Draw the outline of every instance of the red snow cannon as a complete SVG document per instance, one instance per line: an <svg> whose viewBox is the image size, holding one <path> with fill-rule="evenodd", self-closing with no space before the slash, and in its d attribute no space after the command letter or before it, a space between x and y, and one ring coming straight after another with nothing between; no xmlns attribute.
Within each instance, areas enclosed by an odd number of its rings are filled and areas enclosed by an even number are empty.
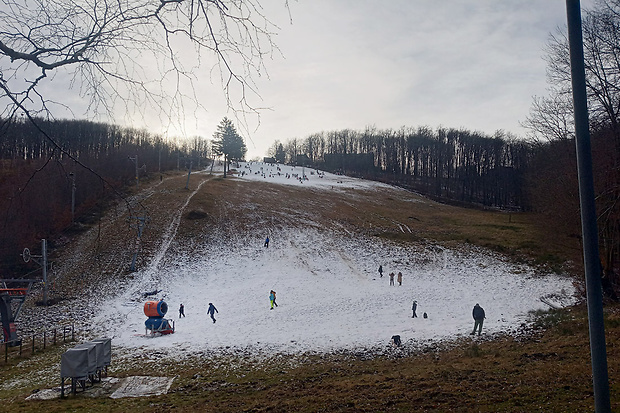
<svg viewBox="0 0 620 413"><path fill-rule="evenodd" d="M144 314L148 317L162 317L166 314L168 310L168 306L166 302L162 301L147 301L144 305Z"/></svg>

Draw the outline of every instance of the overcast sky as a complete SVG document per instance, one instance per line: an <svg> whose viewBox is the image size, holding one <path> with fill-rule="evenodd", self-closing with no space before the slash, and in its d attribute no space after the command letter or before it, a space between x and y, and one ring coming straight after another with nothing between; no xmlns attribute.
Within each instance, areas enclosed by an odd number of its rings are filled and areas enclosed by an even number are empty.
<svg viewBox="0 0 620 413"><path fill-rule="evenodd" d="M261 98L251 97L250 104L270 109L262 110L258 129L256 117L247 117L247 134L248 158L264 156L275 140L302 139L315 132L345 129L363 130L367 126L398 129L402 126L453 127L479 131L492 135L498 128L524 137L525 131L519 126L528 114L533 97L546 95L545 48L550 34L566 25L565 0L289 0L289 11L284 5L286 0L262 0L266 16L280 28L274 40L282 53L264 61L269 76L255 77ZM187 111L183 130L161 124L159 117L148 114L134 117L125 115L113 122L148 128L151 132L211 138L223 116L234 118L234 114L226 111L220 83L205 76L196 93L206 111ZM582 7L590 7L593 0L582 0Z"/></svg>
<svg viewBox="0 0 620 413"><path fill-rule="evenodd" d="M278 7L267 9L280 12L274 20L282 29L276 41L284 57L266 62L270 79L259 83L263 104L273 109L261 115L261 125L248 144L249 156L262 155L275 139L304 138L310 133L348 128L362 130L368 125L397 129L403 126L460 127L492 134L499 128L520 135L526 134L520 125L529 112L533 96L546 95L546 64L543 59L545 46L551 33L566 26L565 0L406 0L374 1L352 0L301 0L290 2L291 25L285 12ZM592 3L582 0L582 7Z"/></svg>

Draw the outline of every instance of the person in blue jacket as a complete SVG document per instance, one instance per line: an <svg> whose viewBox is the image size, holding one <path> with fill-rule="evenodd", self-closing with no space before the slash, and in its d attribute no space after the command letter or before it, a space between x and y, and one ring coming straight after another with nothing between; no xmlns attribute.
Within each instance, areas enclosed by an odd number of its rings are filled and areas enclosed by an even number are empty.
<svg viewBox="0 0 620 413"><path fill-rule="evenodd" d="M273 310L275 304L276 308L278 306L276 302L276 293L273 289L272 291L271 289L269 297L271 305L271 308L269 309Z"/></svg>
<svg viewBox="0 0 620 413"><path fill-rule="evenodd" d="M267 236L264 243L264 247L268 248L269 244L269 237Z"/></svg>
<svg viewBox="0 0 620 413"><path fill-rule="evenodd" d="M220 313L218 311L212 303L209 303L209 306L207 311L207 315L209 315L215 324L216 320L214 317L214 313L216 312Z"/></svg>

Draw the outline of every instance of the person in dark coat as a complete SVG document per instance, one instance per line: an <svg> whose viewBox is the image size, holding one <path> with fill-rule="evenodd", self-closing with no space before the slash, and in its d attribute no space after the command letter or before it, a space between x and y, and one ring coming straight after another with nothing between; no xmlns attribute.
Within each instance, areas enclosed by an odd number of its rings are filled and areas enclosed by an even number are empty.
<svg viewBox="0 0 620 413"><path fill-rule="evenodd" d="M402 276L403 278L402 272L398 272L397 279L397 280L399 284L400 287L402 284Z"/></svg>
<svg viewBox="0 0 620 413"><path fill-rule="evenodd" d="M484 309L477 303L476 304L473 309L472 314L473 317L475 321L474 326L473 333L472 331L471 335L475 335L477 328L478 330L478 335L480 336L483 325L484 319L486 318Z"/></svg>
<svg viewBox="0 0 620 413"><path fill-rule="evenodd" d="M382 278L383 274L383 270L382 265L380 265L378 271L380 275L380 278Z"/></svg>
<svg viewBox="0 0 620 413"><path fill-rule="evenodd" d="M184 306L181 302L179 309L179 318L184 317L185 317L184 310Z"/></svg>
<svg viewBox="0 0 620 413"><path fill-rule="evenodd" d="M412 309L413 315L412 313L412 318L416 318L417 316L416 312L417 308L417 302L418 301L414 300L412 305Z"/></svg>
<svg viewBox="0 0 620 413"><path fill-rule="evenodd" d="M278 307L277 303L276 302L276 293L273 289L272 291L271 289L270 294L271 309L273 309L273 306Z"/></svg>
<svg viewBox="0 0 620 413"><path fill-rule="evenodd" d="M209 315L215 324L216 320L214 317L214 312L218 312L219 313L218 311L212 303L209 303L209 308L208 306L207 314Z"/></svg>

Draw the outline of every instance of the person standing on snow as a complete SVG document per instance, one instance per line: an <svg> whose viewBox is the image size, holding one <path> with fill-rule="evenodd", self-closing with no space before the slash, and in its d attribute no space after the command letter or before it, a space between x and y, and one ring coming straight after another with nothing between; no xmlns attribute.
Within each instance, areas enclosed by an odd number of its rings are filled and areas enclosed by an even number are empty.
<svg viewBox="0 0 620 413"><path fill-rule="evenodd" d="M184 306L181 302L179 309L179 318L184 317L185 317L184 310Z"/></svg>
<svg viewBox="0 0 620 413"><path fill-rule="evenodd" d="M269 244L269 236L267 236L264 243L264 247L268 248Z"/></svg>
<svg viewBox="0 0 620 413"><path fill-rule="evenodd" d="M412 318L416 318L417 316L416 312L417 308L417 302L415 299L412 304L412 309L413 315L412 313Z"/></svg>
<svg viewBox="0 0 620 413"><path fill-rule="evenodd" d="M393 272L389 274L390 286L394 286L394 278L395 274Z"/></svg>
<svg viewBox="0 0 620 413"><path fill-rule="evenodd" d="M479 337L483 326L483 322L486 317L485 316L485 312L483 308L477 303L476 304L473 309L472 314L473 317L475 321L474 326L473 333L472 331L471 335L475 335L476 331L477 328Z"/></svg>
<svg viewBox="0 0 620 413"><path fill-rule="evenodd" d="M382 265L380 265L378 271L380 275L380 278L382 278L383 274L383 270Z"/></svg>
<svg viewBox="0 0 620 413"><path fill-rule="evenodd" d="M274 290L271 290L270 293L269 297L271 305L271 308L269 309L273 310L274 306L274 304L277 308L276 298L276 294Z"/></svg>
<svg viewBox="0 0 620 413"><path fill-rule="evenodd" d="M209 306L207 311L207 315L209 315L215 324L216 320L214 317L214 312L218 312L219 313L218 311L212 303L209 303Z"/></svg>
<svg viewBox="0 0 620 413"><path fill-rule="evenodd" d="M402 272L398 272L397 279L397 280L399 284L400 287L402 284Z"/></svg>

